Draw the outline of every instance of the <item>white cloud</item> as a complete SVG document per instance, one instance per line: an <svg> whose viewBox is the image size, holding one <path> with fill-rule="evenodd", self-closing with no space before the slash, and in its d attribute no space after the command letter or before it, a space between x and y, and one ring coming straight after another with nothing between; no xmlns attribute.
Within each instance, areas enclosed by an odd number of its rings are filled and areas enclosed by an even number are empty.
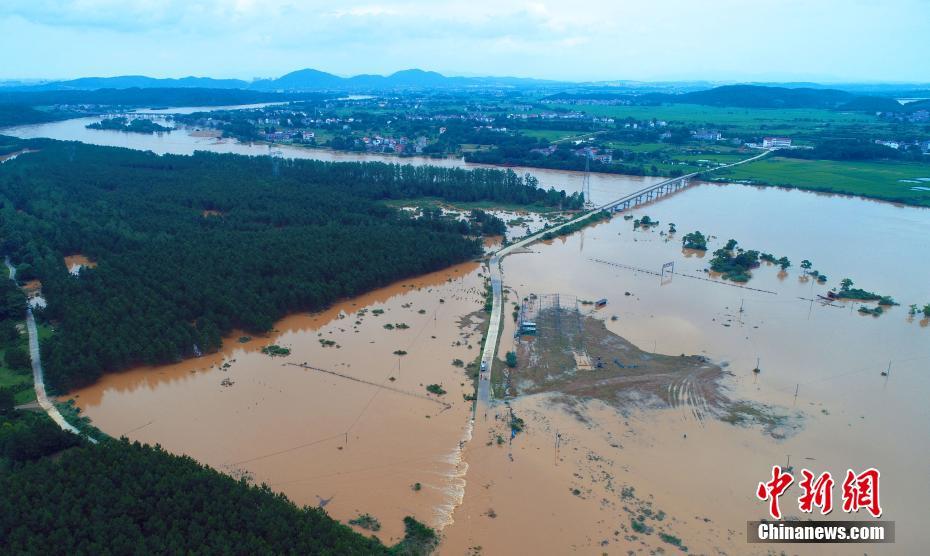
<svg viewBox="0 0 930 556"><path fill-rule="evenodd" d="M31 45L22 56L6 59L0 71L8 76L49 76L128 73L167 75L268 76L307 66L343 74L366 72L383 73L410 67L474 74L510 74L573 79L739 78L747 76L796 74L879 79L930 79L930 67L922 59L930 44L930 6L921 0L817 0L785 0L756 4L741 0L588 0L584 2L528 0L347 0L339 2L283 0L0 0L0 45L22 53L21 44Z"/></svg>

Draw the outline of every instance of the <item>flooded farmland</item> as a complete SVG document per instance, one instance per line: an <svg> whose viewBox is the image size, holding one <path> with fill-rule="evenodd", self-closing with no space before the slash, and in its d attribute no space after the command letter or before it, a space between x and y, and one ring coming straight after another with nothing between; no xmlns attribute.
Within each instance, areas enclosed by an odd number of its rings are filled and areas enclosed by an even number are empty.
<svg viewBox="0 0 930 556"><path fill-rule="evenodd" d="M621 216L506 258L503 266L508 298L499 357L517 350L510 305L532 295L559 293L586 301L607 298L607 306L580 305L580 311L647 353L702 356L722 368L721 391L730 399L762 410L785 425L773 436L756 419L693 411L702 402L701 389L683 389L663 402L626 397L590 399L550 392L523 395L477 416L472 430L467 371L451 363L477 357L484 283L478 263L463 265L339 303L326 313L285 318L267 338L228 338L222 353L159 368L144 368L113 375L70 395L101 430L186 454L231 474L266 483L300 504L319 505L344 522L367 512L381 521L380 537L389 543L402 535L401 517L411 515L443 530L442 554L563 553L649 553L658 550L703 553L746 553L745 522L766 517L765 506L755 498L755 486L778 464L841 476L848 469L881 469L883 518L897 522L897 544L872 546L874 553L919 553L921 520L930 490L930 411L925 400L930 387L930 321L908 314L908 305L930 303L926 238L930 236L930 211L860 199L770 188L705 184L632 212L660 222L652 229L637 229ZM19 136L46 136L183 154L199 149L267 155L269 148L176 132L158 137L83 129L88 121L73 120L6 131ZM744 289L706 272L712 252L732 237L743 247L790 258L787 272L763 262ZM860 287L899 301L879 316L859 314L857 302L822 302L819 297L848 276ZM594 201L608 201L654 180L596 175L591 177ZM461 161L346 155L317 150L281 148L291 157L465 165ZM578 191L581 174L530 169L544 185ZM697 229L712 236L708 253L682 250L680 237ZM804 258L830 279L824 286L804 275L798 267ZM789 515L798 516L796 484L781 500ZM260 350L273 343L291 350L288 357L271 357ZM510 439L510 409L526 426ZM815 552L795 545L776 547L795 554ZM655 275L668 262L675 263L672 277ZM446 395L427 394L429 384L440 384ZM510 376L519 384L520 364Z"/></svg>
<svg viewBox="0 0 930 556"><path fill-rule="evenodd" d="M464 368L452 364L455 359L468 362L475 358L481 338L474 332L482 320L473 314L483 303L479 264L469 263L391 286L339 304L320 314L291 316L277 323L275 332L264 338L230 337L221 353L158 368L144 368L108 375L95 385L70 393L94 424L109 434L161 445L236 476L244 476L284 493L297 503L323 507L336 518L347 521L367 512L381 521L380 538L395 543L403 534L402 518L408 514L439 528L445 525L461 495L465 465L459 460L459 442L468 436L471 405L463 400L471 385ZM271 343L291 350L287 357L271 357L260 350ZM440 397L426 392L427 385L438 384L447 392Z"/></svg>
<svg viewBox="0 0 930 556"><path fill-rule="evenodd" d="M661 224L651 230L634 230L633 223L620 217L565 238L531 247L533 253L509 256L504 262L504 281L512 290L511 299L558 292L584 300L609 299L605 308L582 305L580 311L606 321L608 329L643 349L667 355L702 355L725 368L724 392L784 419L786 431L773 437L750 418L730 424L724 418L693 411L702 402L699 391L675 407L620 398L614 403L545 394L517 398L509 404L526 425L524 431L495 452L485 443L499 434L509 438L507 407L477 419L474 441L466 452L468 489L445 544L449 553L459 554L480 545L486 554L520 551L551 553L553 545L583 553L621 553L673 548L659 534L670 535L696 553L745 553L745 521L766 518L766 507L755 498L754 490L776 464L840 474L875 466L882 471L884 518L898 522L897 545L876 546L875 553L919 552L921 507L930 490L923 478L930 470L930 413L924 400L929 389L930 333L926 319L908 316L907 305L930 300L925 257L930 211L850 198L742 186L702 185L633 212L638 218L647 215ZM696 229L713 236L711 251L734 237L746 248L788 256L794 264L785 274L764 262L744 289L703 273L711 258L682 250L679 236ZM812 300L847 276L864 288L892 296L901 303L878 317L860 315L854 302L822 304ZM805 278L796 266L805 258L830 277L827 287ZM790 515L798 516L796 484L781 501ZM509 318L499 352L517 350ZM657 275L665 262L674 262L676 276L663 280ZM913 272L899 272L915 258L923 259ZM659 234L674 222L678 238ZM792 544L790 552L815 552ZM515 382L520 380L520 366L511 373ZM533 535L513 535L514 530L533 531ZM891 376L881 376L891 362Z"/></svg>

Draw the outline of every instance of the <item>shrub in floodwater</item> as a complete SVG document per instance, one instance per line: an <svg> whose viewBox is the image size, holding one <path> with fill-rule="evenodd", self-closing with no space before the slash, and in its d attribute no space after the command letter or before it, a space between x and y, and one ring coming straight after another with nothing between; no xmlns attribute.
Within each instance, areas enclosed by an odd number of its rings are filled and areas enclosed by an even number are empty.
<svg viewBox="0 0 930 556"><path fill-rule="evenodd" d="M452 365L456 367L464 367L464 362L460 359L457 358L452 361Z"/></svg>
<svg viewBox="0 0 930 556"><path fill-rule="evenodd" d="M396 350L392 353L396 354L394 355L403 356L407 354L407 351L403 350Z"/></svg>
<svg viewBox="0 0 930 556"><path fill-rule="evenodd" d="M266 346L261 349L261 352L272 357L282 357L290 355L291 352L289 348L284 347L274 344Z"/></svg>
<svg viewBox="0 0 930 556"><path fill-rule="evenodd" d="M513 351L508 351L506 354L506 363L509 367L514 368L517 366L517 354Z"/></svg>
<svg viewBox="0 0 930 556"><path fill-rule="evenodd" d="M707 249L707 238L699 231L694 231L682 237L683 248L706 251Z"/></svg>
<svg viewBox="0 0 930 556"><path fill-rule="evenodd" d="M525 430L525 424L524 420L520 418L515 415L512 415L510 425L512 432L514 435Z"/></svg>
<svg viewBox="0 0 930 556"><path fill-rule="evenodd" d="M664 542L677 546L681 546L682 542L678 537L668 534L664 533L660 533L659 536Z"/></svg>
<svg viewBox="0 0 930 556"><path fill-rule="evenodd" d="M631 519L631 525L633 530L638 533L645 534L649 534L652 532L652 528L648 526L642 521L635 519Z"/></svg>
<svg viewBox="0 0 930 556"><path fill-rule="evenodd" d="M438 395L443 395L447 393L442 387L441 385L437 384L431 384L426 387L427 391L433 394Z"/></svg>
<svg viewBox="0 0 930 556"><path fill-rule="evenodd" d="M249 336L242 336L238 338L238 342L241 343L246 343L250 341L251 341L252 338Z"/></svg>
<svg viewBox="0 0 930 556"><path fill-rule="evenodd" d="M378 531L382 528L380 522L374 517L369 514L365 513L349 521L350 524L360 527L360 528L372 531Z"/></svg>

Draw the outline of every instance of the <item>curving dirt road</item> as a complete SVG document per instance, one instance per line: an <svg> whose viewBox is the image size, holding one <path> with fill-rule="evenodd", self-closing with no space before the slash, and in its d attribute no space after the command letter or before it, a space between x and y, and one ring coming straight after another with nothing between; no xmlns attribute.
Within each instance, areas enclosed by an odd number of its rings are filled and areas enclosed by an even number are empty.
<svg viewBox="0 0 930 556"><path fill-rule="evenodd" d="M29 337L29 348L33 373L35 391L38 404L60 428L74 434L81 435L79 430L66 421L54 404L48 398L44 382L44 374L42 369L37 327L31 307L27 307L26 316L26 326ZM5 262L9 272L10 279L15 281L16 270L7 256ZM91 443L98 443L94 438L86 437Z"/></svg>

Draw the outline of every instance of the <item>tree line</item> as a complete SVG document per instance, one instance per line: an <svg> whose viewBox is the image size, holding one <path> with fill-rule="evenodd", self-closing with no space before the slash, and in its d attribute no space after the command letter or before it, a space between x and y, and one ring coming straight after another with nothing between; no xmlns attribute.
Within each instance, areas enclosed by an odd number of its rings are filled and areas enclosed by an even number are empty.
<svg viewBox="0 0 930 556"><path fill-rule="evenodd" d="M328 516L322 508L298 507L281 494L228 477L185 456L174 456L160 448L122 440L104 440L100 445L83 444L77 436L60 430L43 414L20 414L16 416L0 415L0 549L7 554L185 554L189 553L359 555L428 554L438 542L434 531L410 517L405 519L406 536L398 545L387 547L374 537L365 537Z"/></svg>
<svg viewBox="0 0 930 556"><path fill-rule="evenodd" d="M198 153L192 156L158 155L145 152L43 140L23 143L39 151L4 164L0 171L0 248L25 270L40 278L49 306L38 316L55 322L57 332L42 345L48 381L59 390L93 381L103 372L141 364L166 363L219 348L224 335L237 328L257 333L268 331L276 320L291 312L320 310L339 298L350 297L403 278L428 272L480 255L481 243L473 237L484 227L497 233L499 226L493 220L474 218L471 224L439 218L415 218L387 206L383 200L432 196L448 201L488 201L553 204L565 199L564 192L543 191L532 177L496 170L467 170L374 163L337 163ZM79 252L99 264L72 277L61 257Z"/></svg>

